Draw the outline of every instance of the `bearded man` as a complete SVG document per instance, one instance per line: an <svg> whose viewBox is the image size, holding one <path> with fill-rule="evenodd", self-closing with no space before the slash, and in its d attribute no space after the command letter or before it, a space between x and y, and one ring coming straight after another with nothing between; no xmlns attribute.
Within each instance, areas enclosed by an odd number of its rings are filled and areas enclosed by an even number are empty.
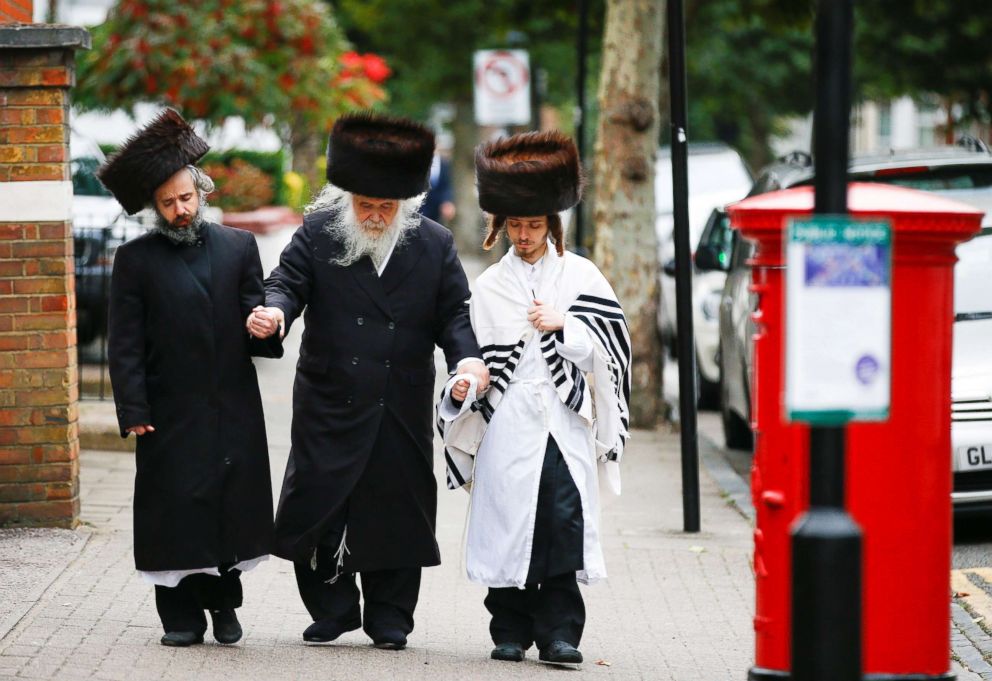
<svg viewBox="0 0 992 681"><path fill-rule="evenodd" d="M245 318L264 300L261 265L255 240L251 233L204 221L205 196L214 189L211 179L194 165L209 148L174 110L167 110L131 139L97 173L129 215L151 206L156 212L156 229L119 247L115 256L109 306L109 366L121 436L137 435L134 505L134 548L136 568L155 587L156 604L165 632L162 645L185 646L202 642L206 627L205 609L211 612L215 640L234 644L243 634L234 611L243 602L239 572L251 569L268 556L272 534L272 499L264 419L252 355L282 356L281 344L256 340L244 331Z"/></svg>
<svg viewBox="0 0 992 681"><path fill-rule="evenodd" d="M303 312L305 323L293 397L292 447L276 516L276 554L294 562L300 595L315 622L302 635L307 642L327 642L361 626L378 648L402 649L413 626L422 568L441 563L435 535L436 485L433 473L432 420L435 344L443 349L449 370L472 374L485 386L489 379L468 318L469 288L449 231L417 213L427 187L435 143L433 132L414 122L369 114L340 117L331 132L328 150L328 184L306 212L304 222L282 254L279 265L265 282L267 306L251 316L248 329L263 338L287 327ZM361 573L364 618L354 573Z"/></svg>

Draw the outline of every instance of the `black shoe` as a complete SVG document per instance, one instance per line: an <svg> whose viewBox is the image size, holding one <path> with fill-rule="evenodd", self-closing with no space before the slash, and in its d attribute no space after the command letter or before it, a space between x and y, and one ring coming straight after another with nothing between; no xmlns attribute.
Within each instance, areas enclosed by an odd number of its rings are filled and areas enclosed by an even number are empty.
<svg viewBox="0 0 992 681"><path fill-rule="evenodd" d="M548 645L540 650L539 659L542 662L562 664L577 664L582 663L583 659L582 655L575 647L568 643L563 641L553 641Z"/></svg>
<svg viewBox="0 0 992 681"><path fill-rule="evenodd" d="M407 643L407 639L405 634L398 630L386 630L372 637L374 648L390 650L401 650L405 648Z"/></svg>
<svg viewBox="0 0 992 681"><path fill-rule="evenodd" d="M517 662L524 661L525 653L524 647L519 643L513 642L505 642L497 645L491 652L491 658L495 660Z"/></svg>
<svg viewBox="0 0 992 681"><path fill-rule="evenodd" d="M237 642L242 638L243 632L239 622L233 609L226 610L210 610L211 617L213 626L212 630L214 639L218 642L224 644L233 644Z"/></svg>
<svg viewBox="0 0 992 681"><path fill-rule="evenodd" d="M203 643L203 635L192 632L184 631L168 632L161 638L161 644L165 646L176 647L187 647L195 644L199 644Z"/></svg>
<svg viewBox="0 0 992 681"><path fill-rule="evenodd" d="M316 621L312 624L304 631L303 636L304 641L314 643L325 643L333 641L339 637L344 633L358 629L361 625L360 620L355 620L343 623L332 619L324 619Z"/></svg>

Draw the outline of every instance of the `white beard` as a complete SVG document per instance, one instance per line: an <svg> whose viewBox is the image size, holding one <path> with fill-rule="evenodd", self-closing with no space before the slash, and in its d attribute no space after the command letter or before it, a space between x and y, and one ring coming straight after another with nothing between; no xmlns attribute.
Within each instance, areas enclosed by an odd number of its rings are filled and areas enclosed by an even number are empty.
<svg viewBox="0 0 992 681"><path fill-rule="evenodd" d="M351 193L331 184L326 184L319 194L303 211L307 214L322 210L331 210L332 216L322 228L325 232L340 242L343 252L329 260L330 263L346 267L368 255L377 271L392 250L401 248L411 230L419 226L421 217L418 212L426 194L407 199L400 200L397 213L392 222L388 224L368 219L359 223L355 212Z"/></svg>

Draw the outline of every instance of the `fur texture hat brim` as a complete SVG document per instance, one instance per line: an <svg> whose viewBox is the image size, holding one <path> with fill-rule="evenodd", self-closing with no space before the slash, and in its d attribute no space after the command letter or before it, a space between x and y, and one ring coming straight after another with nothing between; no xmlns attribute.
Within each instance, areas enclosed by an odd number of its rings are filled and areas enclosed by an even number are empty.
<svg viewBox="0 0 992 681"><path fill-rule="evenodd" d="M130 215L137 213L152 201L155 190L182 168L195 163L207 153L209 147L175 110L167 109L146 127L128 139L120 150L109 159L97 172L97 176Z"/></svg>
<svg viewBox="0 0 992 681"><path fill-rule="evenodd" d="M480 207L489 214L518 217L529 217L554 214L573 207L581 200L582 178L576 146L570 138L557 131L523 133L482 145L476 149L477 183Z"/></svg>
<svg viewBox="0 0 992 681"><path fill-rule="evenodd" d="M329 182L349 192L375 198L407 199L429 190L429 175L435 147L435 135L430 129L413 121L364 112L342 116L335 122L330 135L327 153L327 178Z"/></svg>

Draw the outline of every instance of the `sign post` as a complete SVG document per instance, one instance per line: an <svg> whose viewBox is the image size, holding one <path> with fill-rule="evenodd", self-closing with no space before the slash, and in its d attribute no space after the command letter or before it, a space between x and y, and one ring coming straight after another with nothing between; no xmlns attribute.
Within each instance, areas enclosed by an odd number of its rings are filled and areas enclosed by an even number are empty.
<svg viewBox="0 0 992 681"><path fill-rule="evenodd" d="M476 123L481 126L529 125L531 121L531 73L528 53L524 50L481 50L474 53L474 106Z"/></svg>

